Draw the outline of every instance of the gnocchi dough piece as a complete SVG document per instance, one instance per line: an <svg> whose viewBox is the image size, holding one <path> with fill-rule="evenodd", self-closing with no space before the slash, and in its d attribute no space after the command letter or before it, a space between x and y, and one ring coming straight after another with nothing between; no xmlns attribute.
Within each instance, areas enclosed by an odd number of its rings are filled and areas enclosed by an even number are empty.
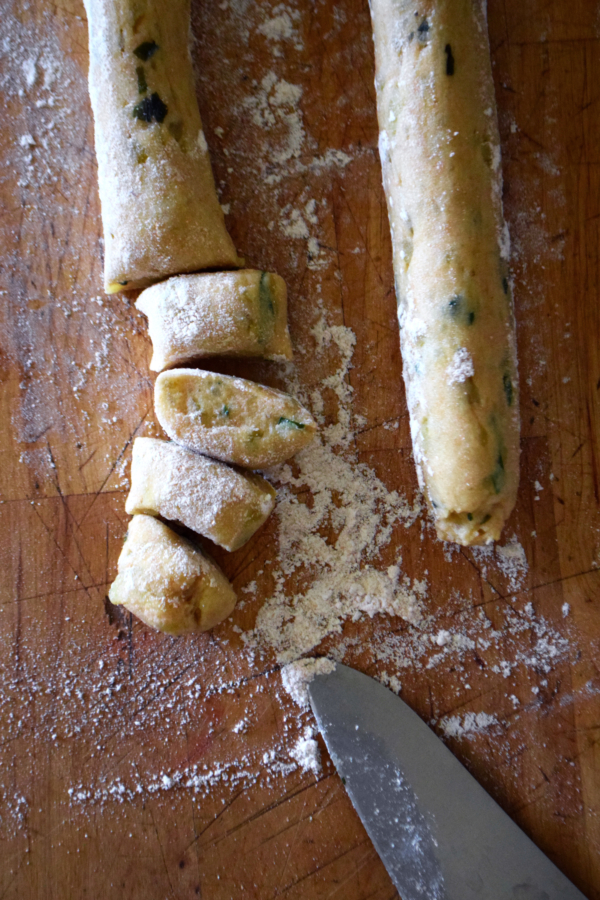
<svg viewBox="0 0 600 900"><path fill-rule="evenodd" d="M243 473L168 441L141 437L134 441L131 471L131 489L126 502L126 511L130 514L148 514L179 522L228 550L233 551L243 546L270 515L275 505L276 491L265 479L255 473Z"/></svg>
<svg viewBox="0 0 600 900"><path fill-rule="evenodd" d="M162 632L175 635L208 630L229 616L236 604L236 595L230 583L217 565L196 546L156 519L145 515L136 515L130 522L125 543L118 562L118 574L109 591L109 599L114 604L123 606L149 626Z"/></svg>
<svg viewBox="0 0 600 900"><path fill-rule="evenodd" d="M497 540L515 502L518 484L519 424L515 329L508 268L508 237L502 213L500 147L483 0L371 0L376 62L376 84L382 169L392 235L402 353L415 461L421 488L425 491L440 538L466 545Z"/></svg>
<svg viewBox="0 0 600 900"><path fill-rule="evenodd" d="M252 468L262 468L278 464L296 454L313 440L316 432L316 424L312 416L296 399L285 393L244 379L191 369L173 369L159 374L155 386L155 409L159 422L172 439L186 446L224 461Z"/></svg>
<svg viewBox="0 0 600 900"><path fill-rule="evenodd" d="M95 124L95 139L105 247L105 290L110 293L144 287L170 274L212 268L238 266L240 262L225 227L223 214L218 200L196 98L189 44L190 22L190 0L171 0L167 9L163 0L85 0L88 22L90 55L89 88Z"/></svg>
<svg viewBox="0 0 600 900"><path fill-rule="evenodd" d="M258 356L270 359L291 359L292 351L287 324L287 295L285 282L279 275L253 270L176 276L145 290L135 304L148 318L148 327L153 346L153 355L150 368L157 371L197 358L219 355L234 356Z"/></svg>

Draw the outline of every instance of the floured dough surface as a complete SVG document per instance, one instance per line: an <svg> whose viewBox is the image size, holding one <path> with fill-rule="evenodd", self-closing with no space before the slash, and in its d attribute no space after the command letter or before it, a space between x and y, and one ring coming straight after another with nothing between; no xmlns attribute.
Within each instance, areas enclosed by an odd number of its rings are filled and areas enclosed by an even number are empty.
<svg viewBox="0 0 600 900"><path fill-rule="evenodd" d="M228 550L233 551L243 546L270 515L275 505L276 491L263 477L253 473L243 473L171 442L150 438L140 437L135 440L132 453L131 488L126 504L128 514L144 513L179 522Z"/></svg>
<svg viewBox="0 0 600 900"><path fill-rule="evenodd" d="M439 537L468 545L497 539L515 503L518 481L519 427L515 329L507 263L508 241L502 213L500 151L484 4L479 0L371 0L376 60L376 82L382 168L392 234L402 353L415 461L420 482L434 516Z"/></svg>
<svg viewBox="0 0 600 900"><path fill-rule="evenodd" d="M252 468L263 468L278 464L296 454L312 441L316 432L316 422L308 411L293 397L282 392L247 380L195 369L173 369L159 374L155 386L155 408L160 424L172 439L186 446L224 461Z"/></svg>
<svg viewBox="0 0 600 900"><path fill-rule="evenodd" d="M199 548L156 519L145 515L136 515L130 523L125 543L118 562L118 574L110 589L109 598L114 605L122 605L152 628L173 635L209 630L232 613L236 601L235 591L223 573Z"/></svg>
<svg viewBox="0 0 600 900"><path fill-rule="evenodd" d="M287 294L285 282L276 274L254 270L242 270L233 272L207 273L175 276L145 290L135 304L148 318L148 327L153 346L153 354L150 369L158 371L196 359L218 355L233 356L257 356L269 359L291 359L292 351L287 322Z"/></svg>
<svg viewBox="0 0 600 900"><path fill-rule="evenodd" d="M109 292L143 287L171 274L210 268L232 268L240 263L225 226L223 213L218 200L196 98L189 46L190 0L170 0L167 8L161 0L85 0L88 22L90 57L89 87L95 125L95 140L105 245L105 289Z"/></svg>

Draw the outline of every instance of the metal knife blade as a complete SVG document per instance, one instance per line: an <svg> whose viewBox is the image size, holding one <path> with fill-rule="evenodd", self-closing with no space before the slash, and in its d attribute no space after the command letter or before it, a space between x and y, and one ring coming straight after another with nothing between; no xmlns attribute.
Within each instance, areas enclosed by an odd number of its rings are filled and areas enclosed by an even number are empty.
<svg viewBox="0 0 600 900"><path fill-rule="evenodd" d="M311 704L333 762L344 781L349 796L403 900L585 900L584 896L510 819L427 726L401 699L373 679L338 663L331 674L317 675L308 687Z"/></svg>

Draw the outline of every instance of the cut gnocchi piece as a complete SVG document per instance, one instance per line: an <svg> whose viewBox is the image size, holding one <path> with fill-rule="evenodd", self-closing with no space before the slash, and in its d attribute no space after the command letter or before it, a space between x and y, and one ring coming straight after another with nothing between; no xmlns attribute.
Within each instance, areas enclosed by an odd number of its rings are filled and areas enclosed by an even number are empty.
<svg viewBox="0 0 600 900"><path fill-rule="evenodd" d="M271 513L275 505L276 491L265 479L254 473L243 473L171 442L141 436L134 441L131 470L131 489L126 502L126 511L130 514L148 514L179 522L199 534L230 551L236 550L245 544Z"/></svg>
<svg viewBox="0 0 600 900"><path fill-rule="evenodd" d="M130 522L125 543L118 562L118 574L109 591L109 599L114 604L123 606L149 626L167 634L176 635L209 630L229 616L236 604L236 595L230 583L215 563L190 541L178 535L169 527L151 516L137 514Z"/></svg>
<svg viewBox="0 0 600 900"><path fill-rule="evenodd" d="M263 468L278 464L296 454L312 441L316 432L316 423L310 413L294 398L282 392L244 379L191 369L174 369L159 374L155 386L155 410L160 423L171 439L186 446L224 461L252 468Z"/></svg>
<svg viewBox="0 0 600 900"><path fill-rule="evenodd" d="M225 227L224 216L217 196L197 102L189 47L190 0L170 0L167 13L163 0L85 0L88 22L90 55L89 88L95 124L95 140L105 248L104 275L107 293L140 288L171 274L210 268L235 268L241 263Z"/></svg>
<svg viewBox="0 0 600 900"><path fill-rule="evenodd" d="M154 347L150 369L159 372L168 367L199 358L218 355L231 356L256 356L271 359L291 359L292 351L287 322L287 294L285 282L276 274L254 270L176 276L146 289L135 304L148 317L148 330Z"/></svg>

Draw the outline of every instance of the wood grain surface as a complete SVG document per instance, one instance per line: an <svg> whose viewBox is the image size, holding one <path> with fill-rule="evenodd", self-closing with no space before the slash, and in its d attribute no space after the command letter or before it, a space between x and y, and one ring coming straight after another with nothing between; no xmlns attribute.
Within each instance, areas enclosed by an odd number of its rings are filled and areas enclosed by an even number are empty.
<svg viewBox="0 0 600 900"><path fill-rule="evenodd" d="M324 771L304 773L276 748L292 745L311 721L282 690L276 654L244 652L242 640L272 588L278 536L276 516L240 552L213 552L245 600L232 619L209 635L175 640L153 633L105 600L127 525L124 504L132 437L160 432L153 418L149 339L132 295L102 295L102 248L91 113L87 96L87 29L81 0L0 0L3 26L0 36L0 237L0 522L0 899L17 898L329 898L387 900L397 896L321 744ZM495 557L440 546L422 517L410 529L396 528L377 562L384 569L400 557L408 579L427 581L424 609L437 630L487 619L501 636L485 655L473 647L436 665L399 663L420 629L395 616L363 616L317 646L315 656L343 649L346 662L375 676L399 676L402 697L442 735L447 718L485 711L495 726L446 738L450 748L510 815L591 900L600 900L600 464L598 438L600 391L600 14L595 0L489 0L489 25L502 139L506 213L512 234L523 418L521 484L517 508L506 531L519 539L529 564L516 589ZM223 3L193 0L194 53L200 106L228 227L247 264L279 272L287 280L298 380L305 388L318 385L339 366L335 350L318 355L310 341L319 310L357 335L350 377L354 412L364 417L347 452L412 502L416 491L398 345L390 241L378 160L372 46L367 0L231 0ZM297 88L294 102L261 121L260 99L269 75ZM220 369L281 386L282 374L276 365L225 362ZM384 664L371 648L393 645L398 652ZM325 422L336 421L334 396L325 403Z"/></svg>

